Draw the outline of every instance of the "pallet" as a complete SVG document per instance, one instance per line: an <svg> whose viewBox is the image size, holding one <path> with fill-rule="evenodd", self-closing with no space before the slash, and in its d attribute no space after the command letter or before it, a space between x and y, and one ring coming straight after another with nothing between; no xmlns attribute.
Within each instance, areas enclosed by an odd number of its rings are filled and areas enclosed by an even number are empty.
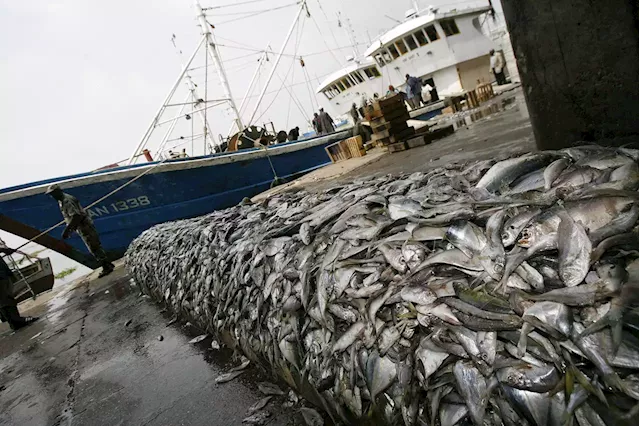
<svg viewBox="0 0 640 426"><path fill-rule="evenodd" d="M410 139L406 141L407 146L409 149L421 146L423 146L426 144L424 135L421 135L421 136Z"/></svg>
<svg viewBox="0 0 640 426"><path fill-rule="evenodd" d="M373 125L372 123L371 127L374 133L376 133L390 130L393 133L397 133L405 130L408 126L407 121L403 118L398 118L400 119L395 119L389 122L379 123Z"/></svg>
<svg viewBox="0 0 640 426"><path fill-rule="evenodd" d="M435 140L443 138L452 134L456 131L452 124L445 126L440 126L436 128L431 129L430 132L425 135L425 142L428 144Z"/></svg>
<svg viewBox="0 0 640 426"><path fill-rule="evenodd" d="M370 124L372 127L382 125L380 124L388 123L402 119L406 121L410 118L409 112L405 109L399 109L391 113L378 117L374 117L369 119Z"/></svg>
<svg viewBox="0 0 640 426"><path fill-rule="evenodd" d="M387 151L390 153L392 153L406 150L407 148L406 144L403 142L398 142L400 143L396 143L388 145L387 146Z"/></svg>
<svg viewBox="0 0 640 426"><path fill-rule="evenodd" d="M372 140L381 141L386 145L403 141L408 138L415 134L415 129L412 127L408 127L404 131L393 134L381 133L376 133L372 135Z"/></svg>

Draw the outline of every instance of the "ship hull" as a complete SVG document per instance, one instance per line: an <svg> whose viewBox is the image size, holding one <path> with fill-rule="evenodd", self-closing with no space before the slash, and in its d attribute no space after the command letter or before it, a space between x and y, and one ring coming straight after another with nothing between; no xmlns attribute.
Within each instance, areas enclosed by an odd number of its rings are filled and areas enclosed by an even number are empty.
<svg viewBox="0 0 640 426"><path fill-rule="evenodd" d="M101 242L111 259L120 258L132 240L145 230L158 223L194 217L235 205L245 197L251 197L270 188L274 180L274 170L279 178L288 180L309 172L330 162L323 147L349 136L345 131L308 140L283 144L266 149L258 149L193 158L172 160L162 163L150 163L48 180L6 189L0 191L0 228L29 240L62 220L57 203L44 193L48 184L57 183L66 192L78 198L82 205L87 206L114 190L126 184L123 188L88 210L100 235ZM39 244L61 253L91 268L98 267L77 233L65 241L61 237L64 227L60 226L35 240Z"/></svg>

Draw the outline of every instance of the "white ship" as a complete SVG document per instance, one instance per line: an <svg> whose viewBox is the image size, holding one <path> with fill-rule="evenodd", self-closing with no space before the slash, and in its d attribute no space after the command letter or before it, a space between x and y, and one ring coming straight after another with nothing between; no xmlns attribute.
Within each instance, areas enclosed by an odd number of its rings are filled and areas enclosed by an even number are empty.
<svg viewBox="0 0 640 426"><path fill-rule="evenodd" d="M333 73L320 83L316 92L325 96L336 116L347 114L354 102L360 108L362 98L372 99L375 95L384 96L391 85L406 92L405 74L417 77L434 87L430 97L434 103L443 97L474 89L480 83L489 83L495 80L489 68L490 59L489 52L500 47L485 34L484 24L492 10L490 5L441 12L434 8L419 11L414 3L414 8L407 11L405 21L378 37L364 53L363 58L351 60L349 65ZM442 102L438 102L437 106L442 107Z"/></svg>

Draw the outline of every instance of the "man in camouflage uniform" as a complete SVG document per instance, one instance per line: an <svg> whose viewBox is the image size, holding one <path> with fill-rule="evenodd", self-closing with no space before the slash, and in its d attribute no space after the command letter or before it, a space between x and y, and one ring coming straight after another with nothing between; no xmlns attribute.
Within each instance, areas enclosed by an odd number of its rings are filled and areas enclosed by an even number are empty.
<svg viewBox="0 0 640 426"><path fill-rule="evenodd" d="M102 277L111 273L115 266L109 261L105 251L101 245L98 233L90 217L80 204L76 198L63 192L58 185L54 184L47 189L46 193L52 196L58 203L64 219L67 225L62 235L63 239L67 239L74 230L82 239L91 253L102 267L102 271L98 277Z"/></svg>

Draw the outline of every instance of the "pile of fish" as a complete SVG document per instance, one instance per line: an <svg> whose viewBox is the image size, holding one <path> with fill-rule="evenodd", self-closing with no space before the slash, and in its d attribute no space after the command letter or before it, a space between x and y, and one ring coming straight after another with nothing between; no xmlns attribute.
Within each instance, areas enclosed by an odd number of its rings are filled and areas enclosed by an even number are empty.
<svg viewBox="0 0 640 426"><path fill-rule="evenodd" d="M237 206L197 218L162 224L147 230L132 243L126 255L127 268L142 290L184 319L202 327L272 373L337 423L412 425L617 425L638 423L638 150L584 146L442 167L406 175L371 177L316 193L284 192L255 205L247 200Z"/></svg>

